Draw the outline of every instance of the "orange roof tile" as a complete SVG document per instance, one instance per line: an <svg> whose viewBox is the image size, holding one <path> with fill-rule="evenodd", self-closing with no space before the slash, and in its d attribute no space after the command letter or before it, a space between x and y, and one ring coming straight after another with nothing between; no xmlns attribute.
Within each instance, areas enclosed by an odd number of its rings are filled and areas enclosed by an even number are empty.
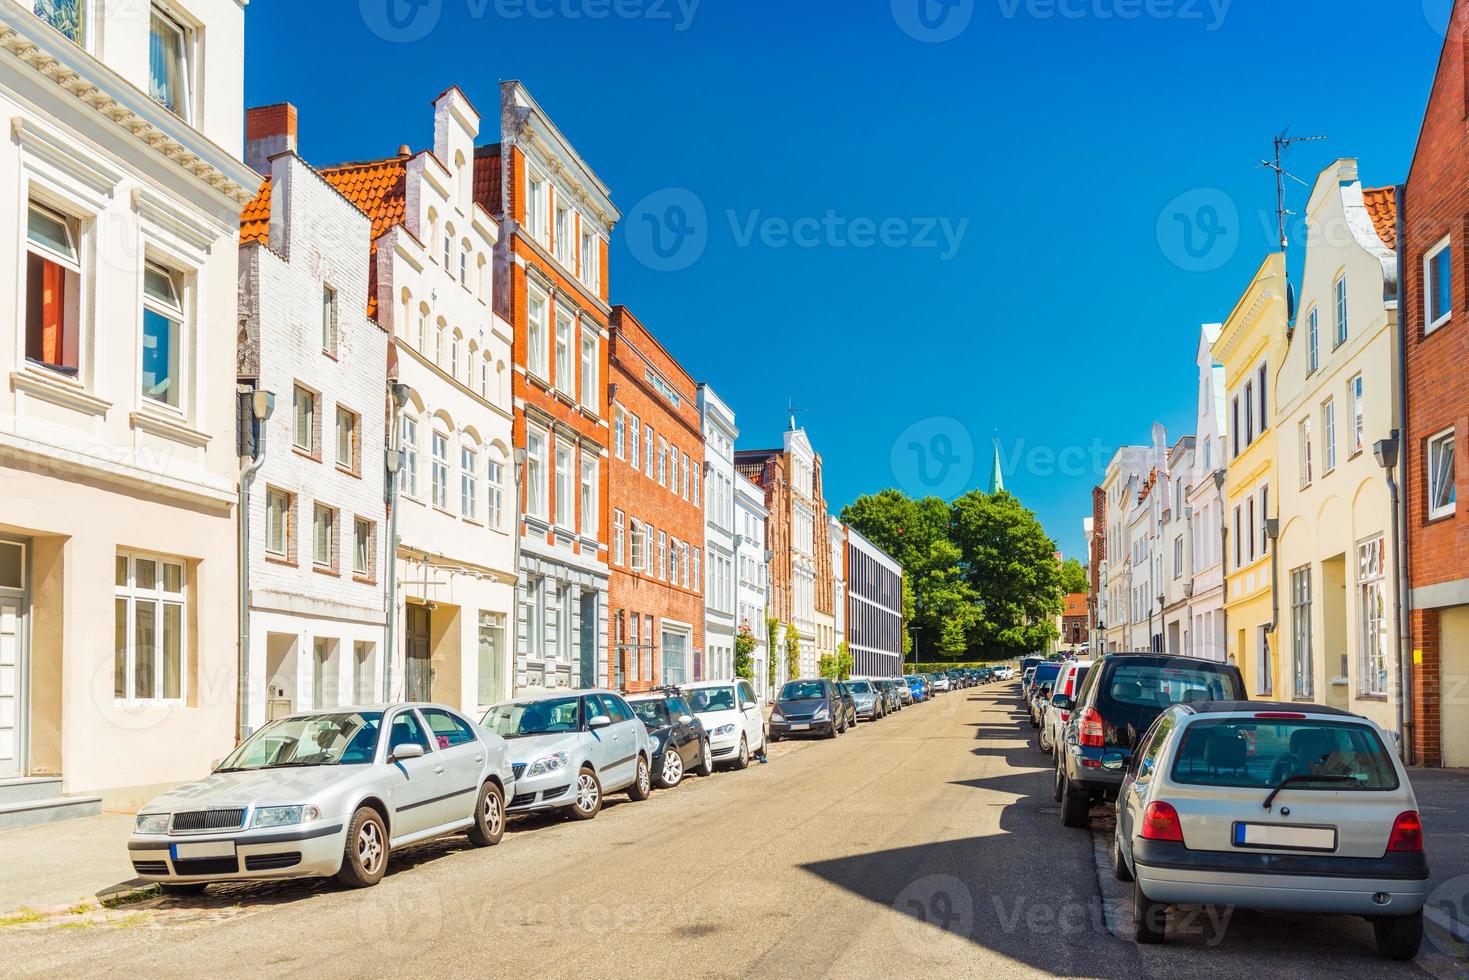
<svg viewBox="0 0 1469 980"><path fill-rule="evenodd" d="M334 186L343 196L367 215L372 221L371 236L375 253L377 239L393 226L403 221L406 214L406 180L407 158L395 157L388 160L348 164L319 170L322 177Z"/></svg>
<svg viewBox="0 0 1469 980"><path fill-rule="evenodd" d="M266 178L256 197L246 205L241 215L241 224L240 241L242 245L251 243L268 244L271 209L271 179Z"/></svg>
<svg viewBox="0 0 1469 980"><path fill-rule="evenodd" d="M1067 617L1083 617L1087 615L1088 596L1084 593L1076 593L1065 596L1065 603L1063 615Z"/></svg>
<svg viewBox="0 0 1469 980"><path fill-rule="evenodd" d="M1396 250L1397 242L1397 229L1395 188L1391 187L1363 189L1363 197L1378 236L1389 249Z"/></svg>

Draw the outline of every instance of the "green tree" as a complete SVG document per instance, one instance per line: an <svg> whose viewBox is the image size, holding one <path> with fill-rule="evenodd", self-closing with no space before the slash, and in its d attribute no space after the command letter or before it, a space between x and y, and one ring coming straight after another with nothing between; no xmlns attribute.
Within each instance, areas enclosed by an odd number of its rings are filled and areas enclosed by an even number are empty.
<svg viewBox="0 0 1469 980"><path fill-rule="evenodd" d="M1084 566L1078 559L1072 558L1064 561L1061 568L1061 591L1063 596L1081 593L1088 593L1090 589L1090 579Z"/></svg>
<svg viewBox="0 0 1469 980"><path fill-rule="evenodd" d="M749 625L746 621L739 626L734 645L734 666L736 677L744 679L754 681L754 664L752 655L757 646L757 642Z"/></svg>
<svg viewBox="0 0 1469 980"><path fill-rule="evenodd" d="M850 680L855 666L855 660L851 653L847 641L842 641L838 646L835 659L838 680Z"/></svg>
<svg viewBox="0 0 1469 980"><path fill-rule="evenodd" d="M964 579L977 596L983 613L969 628L970 648L989 658L1008 658L1042 650L1060 634L1051 618L1062 612L1061 567L1054 559L1056 547L1034 514L1009 493L985 494L975 491L958 498L952 505L951 535L960 552Z"/></svg>
<svg viewBox="0 0 1469 980"><path fill-rule="evenodd" d="M799 678L800 666L800 642L798 633L792 624L785 624L785 647L787 679L792 680Z"/></svg>
<svg viewBox="0 0 1469 980"><path fill-rule="evenodd" d="M777 681L778 674L777 651L777 638L780 624L777 618L769 617L766 622L767 634L767 687L773 691Z"/></svg>

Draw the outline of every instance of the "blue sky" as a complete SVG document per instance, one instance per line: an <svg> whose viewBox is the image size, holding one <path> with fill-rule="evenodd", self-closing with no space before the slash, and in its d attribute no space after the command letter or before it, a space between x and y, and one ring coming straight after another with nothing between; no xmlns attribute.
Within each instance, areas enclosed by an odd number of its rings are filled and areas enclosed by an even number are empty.
<svg viewBox="0 0 1469 980"><path fill-rule="evenodd" d="M1155 419L1179 435L1192 429L1197 325L1222 320L1274 239L1274 182L1258 165L1278 131L1332 138L1292 149L1286 165L1308 183L1336 156L1357 156L1368 185L1403 181L1441 45L1446 0L460 0L253 0L247 8L247 103L295 102L301 110L301 153L317 165L389 155L403 142L420 149L432 142L431 98L457 83L483 111L493 140L498 80L520 78L609 186L625 217L612 243L610 291L738 411L742 447L777 445L791 400L826 462L826 493L834 511L858 495L888 486L949 496L988 483L993 436L1000 436L1008 487L1033 508L1067 554L1084 555L1081 522L1111 447L1147 440ZM1296 185L1290 200L1300 210L1307 192Z"/></svg>

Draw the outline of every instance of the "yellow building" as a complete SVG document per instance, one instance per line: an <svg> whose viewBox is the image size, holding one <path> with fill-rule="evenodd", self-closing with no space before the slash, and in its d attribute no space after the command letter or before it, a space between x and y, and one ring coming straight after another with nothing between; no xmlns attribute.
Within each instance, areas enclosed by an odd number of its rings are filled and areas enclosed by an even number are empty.
<svg viewBox="0 0 1469 980"><path fill-rule="evenodd" d="M1227 550L1226 606L1228 659L1242 670L1250 697L1277 695L1279 667L1274 638L1278 617L1272 537L1276 526L1277 448L1273 420L1276 372L1287 347L1287 284L1284 254L1267 256L1231 313L1213 347L1213 358L1225 368L1227 475L1224 491Z"/></svg>

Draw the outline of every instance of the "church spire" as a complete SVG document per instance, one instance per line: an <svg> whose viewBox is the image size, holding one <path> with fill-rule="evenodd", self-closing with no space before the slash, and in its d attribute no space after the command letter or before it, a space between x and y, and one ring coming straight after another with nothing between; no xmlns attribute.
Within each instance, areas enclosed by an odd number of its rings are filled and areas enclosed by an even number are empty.
<svg viewBox="0 0 1469 980"><path fill-rule="evenodd" d="M990 495L1005 491L1001 458L1000 438L995 435L991 477L988 492Z"/></svg>

